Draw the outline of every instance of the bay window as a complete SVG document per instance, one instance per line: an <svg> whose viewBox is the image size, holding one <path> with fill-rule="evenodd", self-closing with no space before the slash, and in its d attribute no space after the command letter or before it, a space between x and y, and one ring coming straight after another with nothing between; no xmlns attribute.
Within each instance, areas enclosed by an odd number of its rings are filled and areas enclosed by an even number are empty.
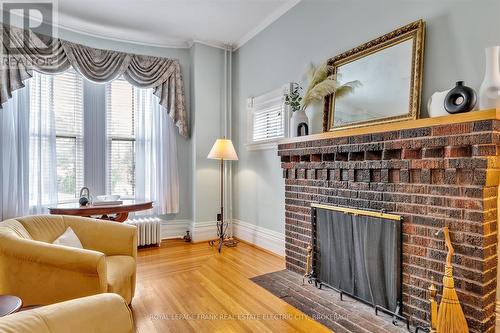
<svg viewBox="0 0 500 333"><path fill-rule="evenodd" d="M159 100L153 93L153 89L137 89L120 77L106 84L87 83L76 71L70 70L58 75L46 75L35 72L29 83L29 213L34 214L47 212L47 208L62 203L77 202L81 188L86 185L90 187L91 195L113 194L125 199L156 202L154 210L147 213L162 214L178 212L178 180L175 126L172 119L159 104Z"/></svg>

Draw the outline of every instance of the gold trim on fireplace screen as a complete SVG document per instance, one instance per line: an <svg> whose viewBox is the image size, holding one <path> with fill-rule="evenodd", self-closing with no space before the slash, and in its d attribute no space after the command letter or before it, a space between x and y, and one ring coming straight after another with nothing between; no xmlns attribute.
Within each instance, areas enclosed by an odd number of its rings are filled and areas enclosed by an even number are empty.
<svg viewBox="0 0 500 333"><path fill-rule="evenodd" d="M402 217L399 215L385 213L374 211L355 209L351 208L334 206L316 203L312 203L311 206L313 208L318 208L336 211L346 213L346 214L361 215L381 218L386 219L401 221Z"/></svg>
<svg viewBox="0 0 500 333"><path fill-rule="evenodd" d="M416 120L419 116L421 105L421 95L425 31L425 22L422 20L418 20L350 50L329 59L327 63L333 67L333 75L337 73L339 67L346 64L380 51L405 41L413 39L412 58L412 63L410 87L409 109L407 114L364 121L351 123L340 126L333 127L334 121L335 99L334 94L325 98L325 102L323 116L323 130L324 132L361 127L374 124L382 124L405 120Z"/></svg>

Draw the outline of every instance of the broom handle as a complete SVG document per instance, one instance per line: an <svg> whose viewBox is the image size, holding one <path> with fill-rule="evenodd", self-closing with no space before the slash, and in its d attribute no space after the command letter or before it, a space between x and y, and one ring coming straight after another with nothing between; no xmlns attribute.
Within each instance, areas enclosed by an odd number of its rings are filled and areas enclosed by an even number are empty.
<svg viewBox="0 0 500 333"><path fill-rule="evenodd" d="M447 265L451 266L452 258L452 257L454 253L454 249L451 243L451 241L448 227L444 227L443 230L446 245L448 249L448 253L446 259L446 261Z"/></svg>

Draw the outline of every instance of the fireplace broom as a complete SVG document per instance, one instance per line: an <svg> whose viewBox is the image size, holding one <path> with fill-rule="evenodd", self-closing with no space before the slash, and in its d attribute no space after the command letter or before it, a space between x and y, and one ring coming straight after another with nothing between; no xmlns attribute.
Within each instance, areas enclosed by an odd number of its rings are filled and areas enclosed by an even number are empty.
<svg viewBox="0 0 500 333"><path fill-rule="evenodd" d="M450 238L448 227L444 227L442 231L444 234L446 245L448 249L448 253L446 258L445 273L443 277L443 292L441 301L438 312L437 325L437 333L467 333L469 332L466 320L459 301L454 285L453 270L451 261L454 251Z"/></svg>

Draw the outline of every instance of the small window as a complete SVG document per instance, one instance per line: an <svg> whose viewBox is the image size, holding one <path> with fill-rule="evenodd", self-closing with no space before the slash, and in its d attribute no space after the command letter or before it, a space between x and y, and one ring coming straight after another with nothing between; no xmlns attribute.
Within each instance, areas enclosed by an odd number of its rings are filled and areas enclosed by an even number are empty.
<svg viewBox="0 0 500 333"><path fill-rule="evenodd" d="M258 149L263 149L275 147L277 142L281 139L287 136L288 128L288 108L284 103L284 96L289 87L289 85L280 88L259 96L248 98L247 105L249 117L248 146L249 150Z"/></svg>

